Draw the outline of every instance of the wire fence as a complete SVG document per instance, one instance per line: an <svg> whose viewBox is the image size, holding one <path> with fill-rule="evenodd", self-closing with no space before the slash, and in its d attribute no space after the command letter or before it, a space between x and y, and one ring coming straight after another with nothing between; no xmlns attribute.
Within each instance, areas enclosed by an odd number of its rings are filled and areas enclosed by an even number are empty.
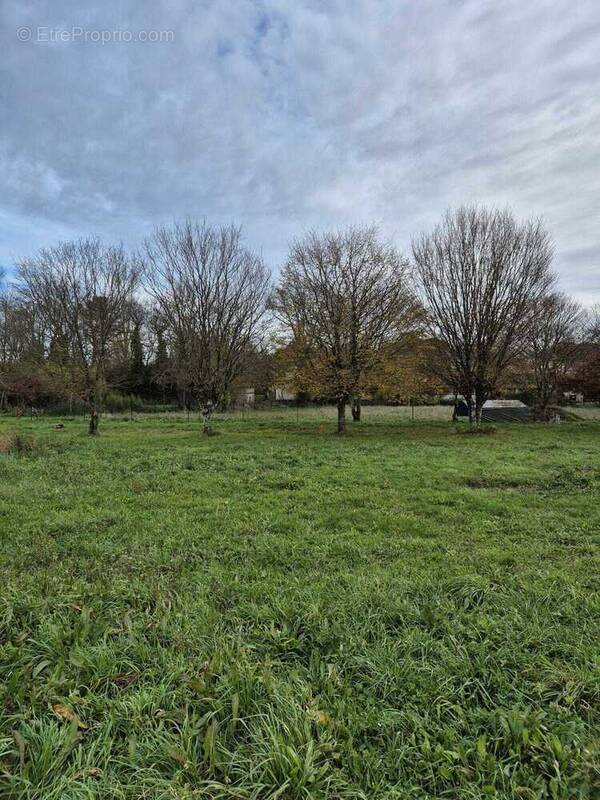
<svg viewBox="0 0 600 800"><path fill-rule="evenodd" d="M299 403L284 401L269 400L252 403L233 403L225 410L214 410L215 419L260 419L269 416L278 416L287 420L293 419L311 421L333 419L338 415L335 404ZM386 405L365 403L362 407L362 419L373 421L451 421L453 409L451 405L435 404ZM201 405L192 403L182 407L174 403L164 403L148 401L136 402L132 399L130 403L121 403L102 407L100 413L106 418L136 418L157 416L189 421L201 418ZM2 416L23 417L33 419L47 417L81 418L86 419L90 413L83 402L79 402L55 404L42 407L25 405L4 407L0 412ZM584 421L600 421L600 404L582 404L563 408L569 415ZM350 406L346 414L351 421Z"/></svg>

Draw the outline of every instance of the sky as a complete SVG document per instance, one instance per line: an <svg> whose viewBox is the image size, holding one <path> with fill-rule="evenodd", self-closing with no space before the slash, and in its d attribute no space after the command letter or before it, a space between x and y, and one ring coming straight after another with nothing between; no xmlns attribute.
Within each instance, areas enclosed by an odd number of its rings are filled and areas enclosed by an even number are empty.
<svg viewBox="0 0 600 800"><path fill-rule="evenodd" d="M512 208L517 217L542 216L555 241L555 264L561 288L585 303L600 302L600 5L597 0L228 0L108 0L85 4L68 0L2 2L0 12L0 265L9 266L42 246L90 234L136 249L155 226L188 216L216 224L234 222L242 226L248 246L260 252L276 273L284 261L288 242L308 230L375 222L383 235L409 254L411 237L432 228L446 209L468 202Z"/></svg>

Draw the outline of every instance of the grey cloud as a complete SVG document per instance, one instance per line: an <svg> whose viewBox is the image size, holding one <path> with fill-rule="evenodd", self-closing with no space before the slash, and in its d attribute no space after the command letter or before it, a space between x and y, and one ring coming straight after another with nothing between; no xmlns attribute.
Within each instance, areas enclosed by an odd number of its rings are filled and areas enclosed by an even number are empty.
<svg viewBox="0 0 600 800"><path fill-rule="evenodd" d="M351 0L280 2L238 0L234 3L151 0L112 0L89 7L67 0L4 5L0 57L0 264L58 237L95 233L136 246L152 226L187 214L243 224L248 240L277 267L284 255L287 241L307 228L373 220L402 247L409 247L411 235L434 223L447 206L469 201L512 206L518 214L544 216L556 240L556 263L564 287L583 299L599 300L600 190L600 11L595 0L516 2L425 0L418 2ZM69 28L74 25L90 29L173 30L173 42L20 42L15 34L19 26Z"/></svg>

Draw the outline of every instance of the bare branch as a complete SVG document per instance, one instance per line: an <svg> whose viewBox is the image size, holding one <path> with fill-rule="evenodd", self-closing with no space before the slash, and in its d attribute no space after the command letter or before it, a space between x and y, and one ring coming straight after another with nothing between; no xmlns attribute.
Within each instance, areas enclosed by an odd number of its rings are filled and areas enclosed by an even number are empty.
<svg viewBox="0 0 600 800"><path fill-rule="evenodd" d="M423 300L428 312L428 327L431 338L438 343L437 356L433 366L454 390L463 394L470 406L474 397L475 415L478 422L483 401L494 391L501 375L522 349L532 309L552 288L554 277L550 270L552 251L550 239L539 221L534 220L518 223L509 212L470 207L463 207L448 213L431 234L423 235L413 242L413 255L420 281Z"/></svg>
<svg viewBox="0 0 600 800"><path fill-rule="evenodd" d="M143 259L145 263L145 288L154 301L157 316L162 322L161 337L168 339L179 384L192 390L200 400L221 404L227 401L232 383L244 368L244 361L252 348L258 345L264 333L266 303L270 289L270 274L262 260L243 246L240 229L234 226L213 228L203 223L199 225L189 219L170 228L158 228L152 237L145 242Z"/></svg>

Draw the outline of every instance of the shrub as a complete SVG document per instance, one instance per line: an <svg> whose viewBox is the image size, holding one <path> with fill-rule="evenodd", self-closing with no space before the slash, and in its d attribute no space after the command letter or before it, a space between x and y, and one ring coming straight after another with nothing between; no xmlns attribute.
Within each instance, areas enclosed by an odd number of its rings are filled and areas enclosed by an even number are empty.
<svg viewBox="0 0 600 800"><path fill-rule="evenodd" d="M104 410L112 413L125 412L130 410L137 411L142 411L144 404L142 398L136 395L128 395L122 394L116 391L107 391L103 400L103 406Z"/></svg>

